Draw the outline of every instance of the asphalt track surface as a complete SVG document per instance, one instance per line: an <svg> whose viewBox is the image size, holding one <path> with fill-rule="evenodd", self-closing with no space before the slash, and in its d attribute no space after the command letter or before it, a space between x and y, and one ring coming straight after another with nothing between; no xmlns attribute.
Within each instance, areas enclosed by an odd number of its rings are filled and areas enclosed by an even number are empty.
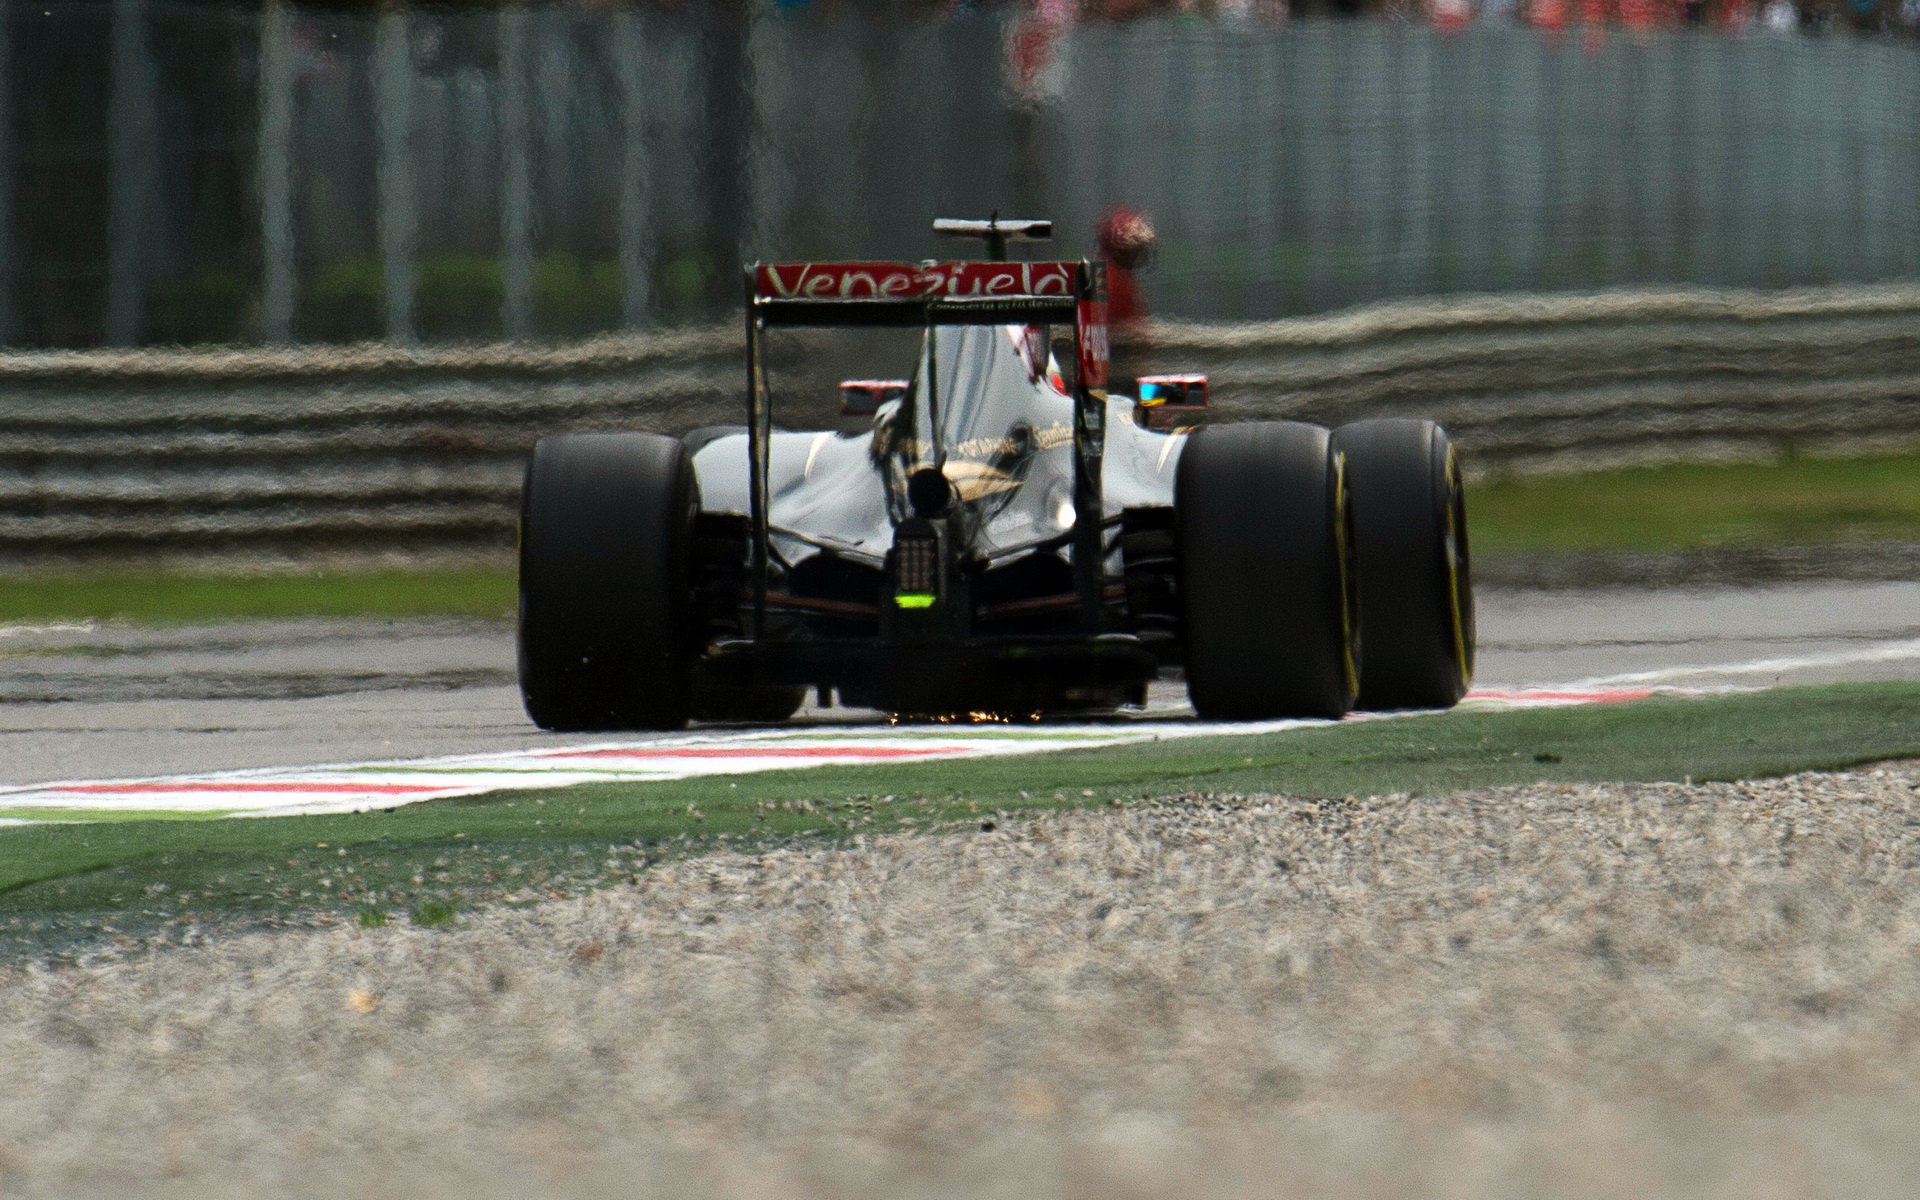
<svg viewBox="0 0 1920 1200"><path fill-rule="evenodd" d="M604 735L569 737L541 733L525 720L514 685L512 627L488 622L301 620L154 629L88 625L0 626L0 787L52 781L530 749L605 740ZM1773 686L1850 680L1920 679L1920 583L1802 583L1693 591L1481 592L1481 657L1477 687ZM1120 720L1189 720L1181 684L1157 685L1147 711ZM798 720L837 725L878 719L864 710L806 710Z"/></svg>

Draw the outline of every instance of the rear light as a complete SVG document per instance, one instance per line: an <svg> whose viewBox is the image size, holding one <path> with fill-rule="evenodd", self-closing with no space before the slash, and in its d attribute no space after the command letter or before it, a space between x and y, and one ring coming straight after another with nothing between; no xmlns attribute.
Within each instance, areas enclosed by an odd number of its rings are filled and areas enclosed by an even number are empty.
<svg viewBox="0 0 1920 1200"><path fill-rule="evenodd" d="M893 550L893 573L896 594L936 593L938 586L938 544L934 536L897 536Z"/></svg>

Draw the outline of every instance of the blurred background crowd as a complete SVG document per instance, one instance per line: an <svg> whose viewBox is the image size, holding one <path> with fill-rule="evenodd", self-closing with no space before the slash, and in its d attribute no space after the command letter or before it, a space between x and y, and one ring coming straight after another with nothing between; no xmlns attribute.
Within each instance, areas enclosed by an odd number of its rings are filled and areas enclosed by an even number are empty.
<svg viewBox="0 0 1920 1200"><path fill-rule="evenodd" d="M1522 23L1555 30L1573 24L1615 23L1628 28L1711 27L1738 31L1751 28L1775 31L1893 33L1920 36L1920 0L921 0L903 5L882 0L776 0L778 7L797 10L846 8L903 10L960 15L999 9L1025 8L1051 20L1123 21L1171 15L1204 18L1280 20L1316 16L1372 16L1445 25L1481 21Z"/></svg>

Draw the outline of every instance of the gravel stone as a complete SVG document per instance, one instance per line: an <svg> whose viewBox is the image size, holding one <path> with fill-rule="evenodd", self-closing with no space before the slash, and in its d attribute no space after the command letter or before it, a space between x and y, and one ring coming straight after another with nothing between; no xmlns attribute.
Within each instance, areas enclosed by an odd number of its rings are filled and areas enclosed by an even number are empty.
<svg viewBox="0 0 1920 1200"><path fill-rule="evenodd" d="M68 967L0 965L0 1195L41 1196L1121 1196L1897 1196L1920 1170L1920 763L1736 784L1541 785L1431 797L1199 796L776 852L721 855L651 868L630 885L571 900L463 916L454 925L266 933Z"/></svg>

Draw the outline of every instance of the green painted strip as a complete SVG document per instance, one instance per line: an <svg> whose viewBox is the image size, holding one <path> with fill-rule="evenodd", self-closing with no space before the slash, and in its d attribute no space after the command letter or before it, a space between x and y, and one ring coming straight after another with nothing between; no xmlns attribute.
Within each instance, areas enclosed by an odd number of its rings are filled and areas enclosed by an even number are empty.
<svg viewBox="0 0 1920 1200"><path fill-rule="evenodd" d="M34 807L0 808L0 820L14 820L36 822L114 822L137 821L188 821L223 818L248 809L139 810L132 809Z"/></svg>

